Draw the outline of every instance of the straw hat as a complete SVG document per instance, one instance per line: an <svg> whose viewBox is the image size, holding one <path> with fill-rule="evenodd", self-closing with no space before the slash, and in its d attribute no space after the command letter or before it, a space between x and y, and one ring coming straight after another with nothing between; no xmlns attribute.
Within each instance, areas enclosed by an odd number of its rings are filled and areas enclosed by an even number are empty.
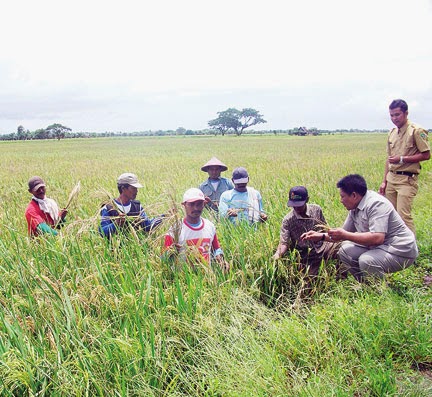
<svg viewBox="0 0 432 397"><path fill-rule="evenodd" d="M229 168L227 166L218 159L216 157L212 157L205 165L201 167L201 170L205 172L209 171L208 170L208 167L213 166L219 166L221 169L221 171L225 171Z"/></svg>

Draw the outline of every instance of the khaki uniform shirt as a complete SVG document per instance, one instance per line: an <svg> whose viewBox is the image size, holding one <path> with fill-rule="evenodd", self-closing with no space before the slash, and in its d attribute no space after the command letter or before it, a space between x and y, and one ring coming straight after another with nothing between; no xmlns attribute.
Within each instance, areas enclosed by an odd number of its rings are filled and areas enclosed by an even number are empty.
<svg viewBox="0 0 432 397"><path fill-rule="evenodd" d="M388 139L387 150L388 156L410 156L430 150L428 139L428 131L408 120L406 124L400 129L394 128L389 132ZM419 174L421 167L419 162L417 163L389 164L389 172L404 171Z"/></svg>

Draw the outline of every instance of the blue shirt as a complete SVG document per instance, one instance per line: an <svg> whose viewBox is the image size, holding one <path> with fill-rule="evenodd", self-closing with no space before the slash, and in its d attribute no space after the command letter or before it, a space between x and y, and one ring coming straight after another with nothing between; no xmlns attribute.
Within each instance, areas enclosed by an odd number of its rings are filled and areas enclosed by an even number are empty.
<svg viewBox="0 0 432 397"><path fill-rule="evenodd" d="M139 201L135 200L125 204L121 203L114 199L116 205L108 204L102 207L100 212L101 218L99 229L100 234L108 238L117 233L121 229L114 223L113 218L125 213L128 216L134 216L138 218L136 222L134 222L133 227L137 229L141 229L147 232L159 225L163 221L163 216L153 218L149 218L145 212Z"/></svg>
<svg viewBox="0 0 432 397"><path fill-rule="evenodd" d="M244 221L248 222L251 224L258 222L260 218L258 213L263 212L262 198L260 192L248 186L246 192L239 192L234 189L222 193L219 204L219 212L221 217L228 217L230 221L234 224ZM237 216L228 216L227 211L232 208L237 209Z"/></svg>

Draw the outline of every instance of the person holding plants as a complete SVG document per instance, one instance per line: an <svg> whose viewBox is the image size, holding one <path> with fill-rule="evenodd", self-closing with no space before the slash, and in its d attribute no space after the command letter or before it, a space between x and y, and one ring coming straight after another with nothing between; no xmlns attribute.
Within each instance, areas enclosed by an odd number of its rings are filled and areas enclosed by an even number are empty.
<svg viewBox="0 0 432 397"><path fill-rule="evenodd" d="M179 256L193 265L200 263L211 265L213 257L223 272L228 272L230 267L228 262L224 260L222 248L220 246L214 224L207 219L201 217L205 204L205 197L202 191L196 188L190 188L184 194L182 204L184 207L186 215L182 221L173 225L165 236L164 247L165 253L163 254L169 258Z"/></svg>
<svg viewBox="0 0 432 397"><path fill-rule="evenodd" d="M226 191L234 188L233 183L228 179L221 176L221 172L228 170L227 166L215 157L212 157L201 169L202 171L207 172L209 176L207 180L202 183L198 188L204 193L206 201L206 207L215 211L218 211L218 207L221 194Z"/></svg>
<svg viewBox="0 0 432 397"><path fill-rule="evenodd" d="M221 195L219 205L219 212L221 217L229 219L233 224L248 223L251 225L267 221L267 216L263 210L262 198L260 192L252 187L248 187L249 177L247 170L242 167L238 167L233 172L232 177L232 181L234 185L234 189L226 191Z"/></svg>
<svg viewBox="0 0 432 397"><path fill-rule="evenodd" d="M57 229L63 226L67 213L66 209L59 210L59 207L56 201L50 198L46 197L46 185L43 179L38 176L33 176L28 182L28 191L32 194L32 198L25 211L25 217L27 221L29 235L33 237L40 235L57 235L58 233Z"/></svg>
<svg viewBox="0 0 432 397"><path fill-rule="evenodd" d="M341 228L330 228L327 233L323 233L315 231L309 231L300 236L303 240L316 242L322 241L343 242L338 252L339 258L353 276L360 282L370 275L382 278L385 274L399 271L413 264L418 254L418 250L414 234L406 225L389 200L375 192L368 190L365 179L356 173L343 177L337 184L340 194L340 201L349 212L344 224Z"/></svg>
<svg viewBox="0 0 432 397"><path fill-rule="evenodd" d="M102 236L109 238L121 231L126 231L131 227L137 230L142 230L149 232L161 224L164 217L164 214L154 218L149 218L141 205L140 201L136 200L138 189L143 187L139 182L137 176L132 173L122 173L117 180L117 186L119 193L119 197L104 205L100 212L101 218L101 222L99 227L99 231Z"/></svg>
<svg viewBox="0 0 432 397"><path fill-rule="evenodd" d="M280 242L272 259L277 260L281 259L288 251L294 249L299 253L300 259L300 269L312 276L317 276L322 261L336 257L337 247L332 243L323 241L323 238L316 242L303 239L301 237L306 231L319 229L324 230L327 226L321 207L316 204L308 204L309 198L307 189L303 186L295 186L290 189L287 206L293 208L283 219L280 231Z"/></svg>
<svg viewBox="0 0 432 397"><path fill-rule="evenodd" d="M411 212L413 202L418 190L418 177L421 168L420 161L430 160L430 148L428 140L428 131L408 120L408 105L403 99L397 99L392 101L389 107L390 116L393 123L396 127L389 132L387 144L387 152L388 156L385 165L384 179L379 190L380 194L385 195L393 205L404 221L407 226L415 233L415 228Z"/></svg>

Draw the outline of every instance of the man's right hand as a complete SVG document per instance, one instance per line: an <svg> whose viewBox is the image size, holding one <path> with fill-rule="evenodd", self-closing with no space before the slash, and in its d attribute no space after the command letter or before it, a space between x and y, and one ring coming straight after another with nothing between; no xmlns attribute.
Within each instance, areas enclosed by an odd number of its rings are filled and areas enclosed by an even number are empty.
<svg viewBox="0 0 432 397"><path fill-rule="evenodd" d="M383 195L384 196L385 194L387 182L382 182L382 184L380 186L379 190L379 194Z"/></svg>

